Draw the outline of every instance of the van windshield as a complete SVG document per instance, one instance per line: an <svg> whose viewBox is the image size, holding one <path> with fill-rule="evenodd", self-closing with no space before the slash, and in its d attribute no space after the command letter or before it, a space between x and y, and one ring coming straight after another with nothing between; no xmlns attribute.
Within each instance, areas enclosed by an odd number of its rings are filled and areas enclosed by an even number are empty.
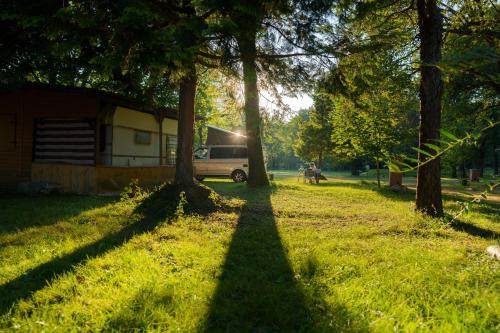
<svg viewBox="0 0 500 333"><path fill-rule="evenodd" d="M212 147L210 150L210 159L244 159L248 157L247 154L247 148L245 147Z"/></svg>

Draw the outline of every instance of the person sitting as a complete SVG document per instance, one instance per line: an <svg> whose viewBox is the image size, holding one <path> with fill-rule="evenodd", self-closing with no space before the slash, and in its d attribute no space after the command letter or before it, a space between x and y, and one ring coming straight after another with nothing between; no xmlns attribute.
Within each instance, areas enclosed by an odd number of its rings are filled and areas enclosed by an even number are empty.
<svg viewBox="0 0 500 333"><path fill-rule="evenodd" d="M309 181L310 184L314 183L313 182L314 180L317 184L319 181L317 173L317 169L314 163L310 163L306 170L304 172L304 182Z"/></svg>

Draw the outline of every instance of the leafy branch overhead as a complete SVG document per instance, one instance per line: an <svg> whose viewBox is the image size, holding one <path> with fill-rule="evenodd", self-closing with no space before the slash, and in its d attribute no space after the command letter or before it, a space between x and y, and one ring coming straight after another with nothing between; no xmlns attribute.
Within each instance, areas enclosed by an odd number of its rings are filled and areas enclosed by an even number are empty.
<svg viewBox="0 0 500 333"><path fill-rule="evenodd" d="M388 166L392 172L405 173L413 171L424 165L429 163L456 148L465 145L476 144L487 131L495 128L500 125L500 121L494 122L490 121L488 126L476 131L468 133L464 136L460 138L442 128L440 132L445 139L437 140L435 144L429 143L425 143L426 150L415 147L411 147L416 152L425 156L424 161L419 161L418 159L406 156L403 154L393 157L391 161L389 157Z"/></svg>

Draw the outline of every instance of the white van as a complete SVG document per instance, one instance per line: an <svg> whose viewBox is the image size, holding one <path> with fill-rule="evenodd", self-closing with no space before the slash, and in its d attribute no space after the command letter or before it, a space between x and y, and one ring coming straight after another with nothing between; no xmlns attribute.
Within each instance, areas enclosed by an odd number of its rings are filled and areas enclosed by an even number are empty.
<svg viewBox="0 0 500 333"><path fill-rule="evenodd" d="M232 178L234 182L242 182L247 180L248 170L248 160L247 145L211 145L199 148L195 152L195 158L194 162L195 174L196 179L200 181L207 177L228 177Z"/></svg>

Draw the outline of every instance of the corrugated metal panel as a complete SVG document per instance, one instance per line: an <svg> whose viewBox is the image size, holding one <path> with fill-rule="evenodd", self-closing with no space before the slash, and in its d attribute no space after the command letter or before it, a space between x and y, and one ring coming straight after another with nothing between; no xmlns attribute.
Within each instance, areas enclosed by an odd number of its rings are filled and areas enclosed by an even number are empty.
<svg viewBox="0 0 500 333"><path fill-rule="evenodd" d="M39 119L35 120L34 138L35 136L34 145L35 143L33 161L38 162L61 163L87 165L91 165L95 164L95 136L96 138L95 121L92 119L48 119Z"/></svg>

